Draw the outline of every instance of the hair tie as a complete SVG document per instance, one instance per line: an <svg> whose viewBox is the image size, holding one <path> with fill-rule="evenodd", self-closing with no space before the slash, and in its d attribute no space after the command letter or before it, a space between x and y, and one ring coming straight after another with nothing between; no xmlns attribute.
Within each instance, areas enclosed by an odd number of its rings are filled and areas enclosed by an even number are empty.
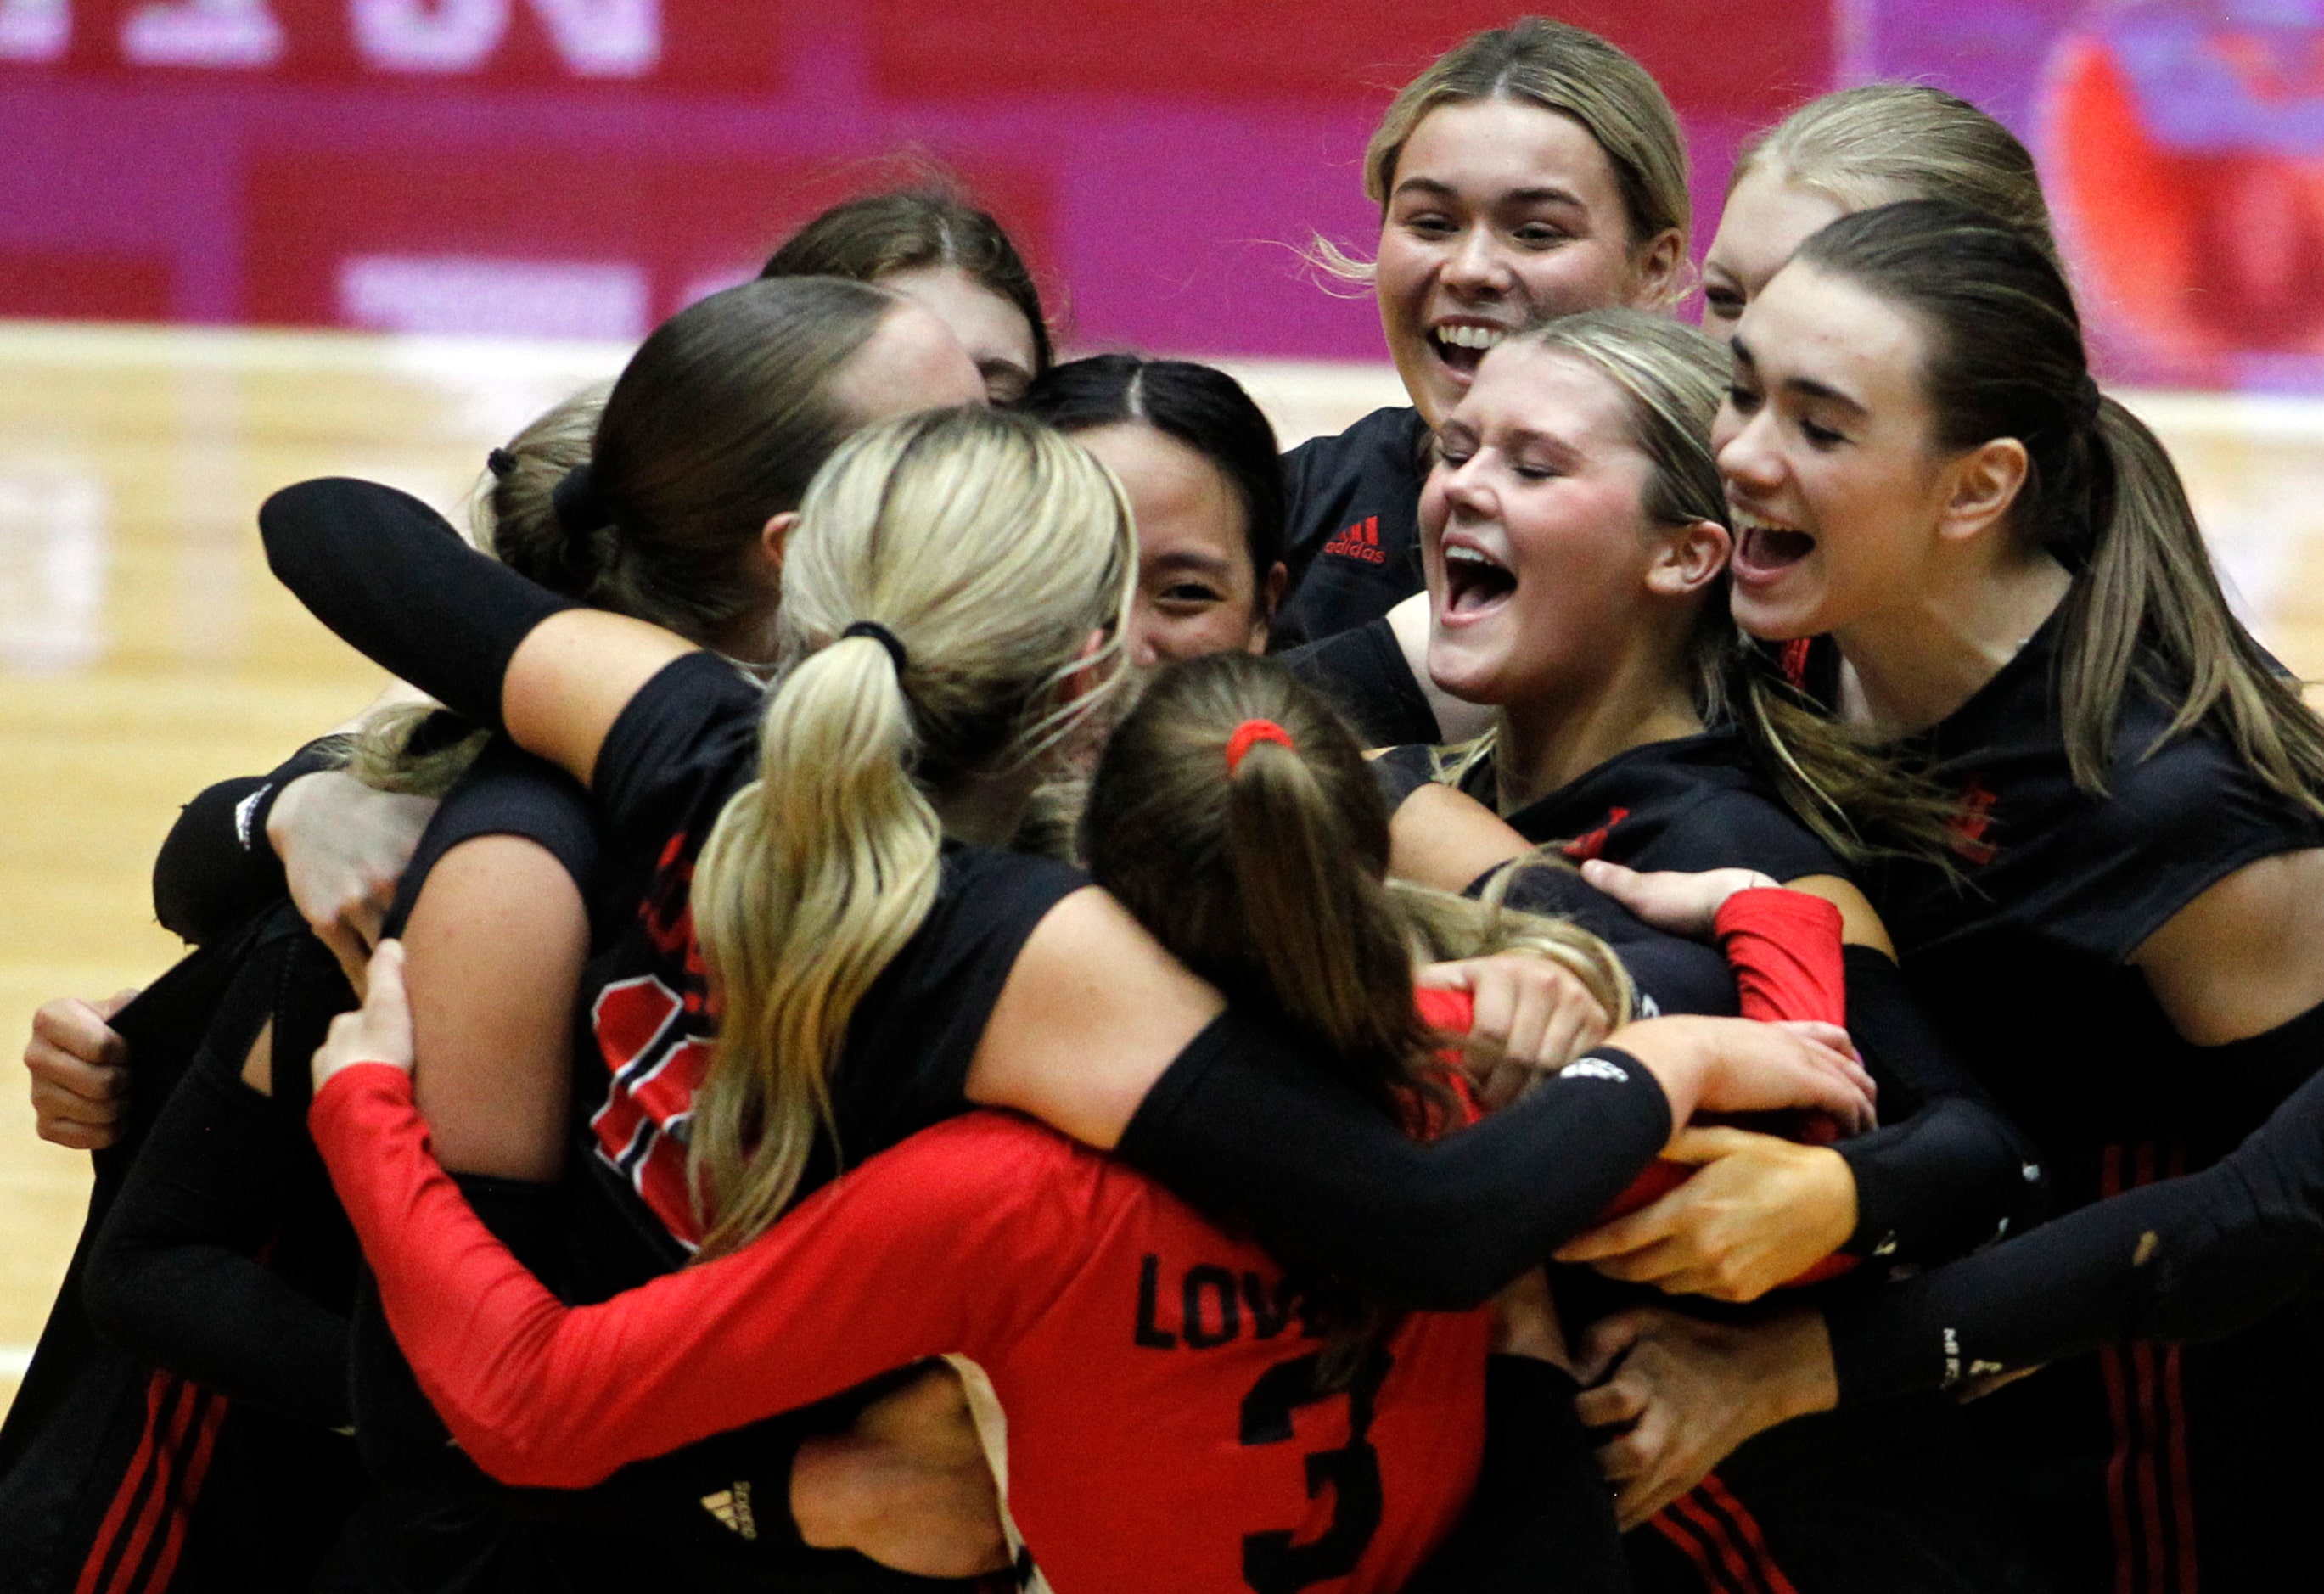
<svg viewBox="0 0 2324 1594"><path fill-rule="evenodd" d="M1296 751L1296 744L1289 733L1274 722L1260 717L1242 721L1230 736L1225 748L1225 762L1230 777L1236 773L1242 760L1254 745L1261 742L1269 742Z"/></svg>
<svg viewBox="0 0 2324 1594"><path fill-rule="evenodd" d="M2081 377L2078 396L2080 417L2085 425L2096 424L2102 408L2102 394L2094 378L2086 371Z"/></svg>
<svg viewBox="0 0 2324 1594"><path fill-rule="evenodd" d="M552 512L567 536L582 536L612 524L614 517L595 491L590 465L585 463L572 468L558 481L551 494Z"/></svg>
<svg viewBox="0 0 2324 1594"><path fill-rule="evenodd" d="M515 456L504 448L496 447L488 452L486 463L488 470L496 480L505 481L516 472L519 463Z"/></svg>
<svg viewBox="0 0 2324 1594"><path fill-rule="evenodd" d="M866 637L878 642L890 656L895 673L900 678L908 668L908 654L902 641L885 626L872 621L858 621L848 625L841 633L841 640L858 637Z"/></svg>

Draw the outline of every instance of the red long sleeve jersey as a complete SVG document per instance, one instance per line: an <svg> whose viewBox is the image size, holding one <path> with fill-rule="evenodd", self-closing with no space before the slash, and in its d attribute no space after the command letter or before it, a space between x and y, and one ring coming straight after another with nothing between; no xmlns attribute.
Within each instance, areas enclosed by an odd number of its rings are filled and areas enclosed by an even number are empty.
<svg viewBox="0 0 2324 1594"><path fill-rule="evenodd" d="M1323 1342L1305 1319L1300 1290L1268 1253L1217 1228L1148 1179L1031 1123L983 1111L924 1131L823 1190L742 1252L665 1277L599 1305L568 1309L542 1288L480 1224L429 1154L403 1073L363 1064L330 1080L313 1105L314 1131L376 1273L385 1310L422 1386L479 1465L512 1484L582 1487L627 1463L836 1392L885 1369L937 1353L965 1353L990 1376L1008 1416L1010 1507L1031 1551L1057 1589L1186 1594L1205 1590L1391 1590L1401 1585L1452 1523L1474 1484L1490 1313L1409 1313L1337 1391L1318 1394L1314 1376Z"/></svg>

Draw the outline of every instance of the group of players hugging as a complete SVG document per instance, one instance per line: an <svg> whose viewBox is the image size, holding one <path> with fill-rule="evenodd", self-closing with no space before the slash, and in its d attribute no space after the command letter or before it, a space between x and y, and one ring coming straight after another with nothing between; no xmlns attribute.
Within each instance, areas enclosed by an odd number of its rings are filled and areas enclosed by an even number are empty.
<svg viewBox="0 0 2324 1594"><path fill-rule="evenodd" d="M90 1225L0 1442L0 1583L36 1594L342 1589L428 1594L622 1589L1468 1590L2195 1594L2305 1583L2324 1219L2324 726L2226 604L2168 455L2097 384L2031 156L1986 114L1929 87L1862 87L1815 100L1746 147L1697 272L1681 128L1638 64L1591 33L1536 17L1467 39L1397 95L1365 158L1378 250L1316 262L1370 285L1409 402L1289 451L1222 372L1120 354L1056 363L1034 282L1002 230L956 195L900 190L842 204L489 456L471 540L401 492L342 478L285 488L258 515L272 569L336 633L409 686L270 773L189 803L156 864L157 911L197 949L134 1000L49 1004L26 1052L43 1135L97 1158Z"/></svg>

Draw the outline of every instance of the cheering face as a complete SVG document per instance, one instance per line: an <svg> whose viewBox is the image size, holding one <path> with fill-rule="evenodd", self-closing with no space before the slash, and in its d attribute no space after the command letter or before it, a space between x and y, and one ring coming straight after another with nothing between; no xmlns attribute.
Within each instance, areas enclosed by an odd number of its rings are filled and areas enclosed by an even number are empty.
<svg viewBox="0 0 2324 1594"><path fill-rule="evenodd" d="M1847 212L1831 197L1790 181L1777 168L1763 164L1737 183L1728 197L1702 271L1704 305L1701 326L1708 335L1731 340L1744 310L1808 237Z"/></svg>
<svg viewBox="0 0 2324 1594"><path fill-rule="evenodd" d="M1746 630L1766 640L1786 640L1846 630L1891 607L1911 605L1926 589L1953 475L1932 442L1932 414L1921 385L1922 334L1897 308L1855 285L1803 263L1782 268L1743 315L1732 343L1735 373L1713 436L1737 540L1731 567L1734 616Z"/></svg>
<svg viewBox="0 0 2324 1594"><path fill-rule="evenodd" d="M1678 257L1675 231L1634 251L1615 170L1604 151L1579 121L1530 104L1489 99L1443 106L1423 117L1397 160L1377 257L1376 288L1386 341L1407 392L1431 427L1441 424L1467 391L1486 351L1515 331L1557 315L1643 301L1660 294Z"/></svg>
<svg viewBox="0 0 2324 1594"><path fill-rule="evenodd" d="M1433 622L1427 668L1439 686L1468 701L1506 706L1563 698L1577 692L1627 652L1658 540L1642 509L1651 463L1632 439L1622 394L1607 377L1580 359L1520 344L1490 356L1436 435L1437 458L1420 499L1423 555Z"/></svg>
<svg viewBox="0 0 2324 1594"><path fill-rule="evenodd" d="M1012 301L991 290L958 267L936 265L908 269L881 277L878 285L907 297L944 321L980 372L990 403L1007 405L1021 398L1034 375L1038 356L1032 327L1022 310Z"/></svg>
<svg viewBox="0 0 2324 1594"><path fill-rule="evenodd" d="M1147 667L1227 650L1262 651L1271 609L1250 555L1242 501L1219 468L1194 447L1140 421L1127 421L1074 434L1077 441L1115 472L1131 502L1139 543L1139 577L1125 642L1131 662Z"/></svg>

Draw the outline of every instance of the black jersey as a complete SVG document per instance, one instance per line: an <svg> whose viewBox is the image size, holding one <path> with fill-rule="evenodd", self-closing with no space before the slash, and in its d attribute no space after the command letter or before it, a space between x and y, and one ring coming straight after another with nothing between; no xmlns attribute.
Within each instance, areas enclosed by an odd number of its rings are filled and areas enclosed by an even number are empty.
<svg viewBox="0 0 2324 1594"><path fill-rule="evenodd" d="M2027 1560L1982 1484L1959 1464L1969 1454L1959 1418L1941 1399L1924 1396L1868 1414L1847 1413L1800 1421L1742 1445L1709 1481L1625 1541L1642 1589L1723 1589L1733 1576L1754 1587L1908 1587L1915 1574L1949 1587L2021 1588ZM1881 1086L1884 1128L1839 1145L1858 1185L1859 1224L1846 1250L1878 1261L1950 1256L2038 1212L2039 1179L2028 1148L1930 1037L1925 1018L1897 1000L1885 959L1849 957L1849 1021ZM1632 748L1505 818L1525 836L1579 861L1598 857L1641 870L1757 869L1781 880L1850 872L1766 787L1738 733L1721 728ZM1702 1006L1704 974L1685 961L1690 944L1625 928L1623 909L1591 907L1587 883L1568 876L1549 900L1611 942L1662 1011L1732 1012L1732 982L1718 958L1727 1004ZM1662 1296L1575 1269L1559 1269L1560 1306L1575 1323ZM1391 805L1434 779L1438 750L1411 745L1383 753L1373 768ZM1489 755L1464 773L1462 789L1489 806L1497 795ZM1859 1278L1823 1286L1843 1297L1866 1286ZM1689 1300L1686 1309L1720 1315L1718 1306Z"/></svg>
<svg viewBox="0 0 2324 1594"><path fill-rule="evenodd" d="M1849 876L1849 871L1776 797L1756 770L1739 733L1724 728L1646 743L1618 755L1504 818L1536 844L1554 843L1575 861L1601 857L1637 870L1692 871L1730 867L1754 868L1783 882L1815 875ZM1433 779L1436 749L1412 745L1393 749L1373 764L1392 805ZM1464 772L1461 788L1489 806L1496 804L1494 765L1489 754Z"/></svg>
<svg viewBox="0 0 2324 1594"><path fill-rule="evenodd" d="M1427 427L1414 408L1390 408L1375 411L1338 435L1310 439L1283 456L1287 495L1289 589L1276 615L1275 641L1279 648L1322 640L1385 615L1397 602L1421 589L1417 507L1426 471Z"/></svg>
<svg viewBox="0 0 2324 1594"><path fill-rule="evenodd" d="M586 1032L597 1064L576 1097L591 1164L652 1227L643 1230L665 1267L690 1252L702 1232L686 1185L686 1133L712 1048L706 974L687 899L696 858L730 795L756 775L761 689L710 654L678 659L640 690L608 733L595 768L594 790L604 817L603 938L585 971ZM839 1142L850 1160L869 1156L967 1108L964 1080L986 1020L1025 939L1058 900L1089 882L1077 870L1043 858L945 843L936 899L927 918L859 1003L832 1086ZM835 1173L835 1150L825 1140L813 1154L798 1193L809 1193Z"/></svg>
<svg viewBox="0 0 2324 1594"><path fill-rule="evenodd" d="M2041 1147L2062 1211L2211 1164L2253 1130L2313 1063L2195 1047L2178 1037L2129 959L2144 940L2210 885L2258 858L2324 844L2324 825L2264 784L2216 736L2200 730L2153 748L2171 721L2165 706L2137 690L2120 706L2104 797L2075 787L2061 739L2057 673L2061 621L2054 615L1994 679L1912 747L1960 800L1950 872L1925 861L1892 861L1867 881L1895 941L1905 972L1993 1094ZM2314 1358L2324 1318L2306 1304L2214 1346L2105 1350L2006 1387L1969 1407L1971 1420L2063 1586L2190 1589L2254 1587L2307 1553L2303 1470L2282 1464L2282 1434L2324 1416L2324 1370Z"/></svg>
<svg viewBox="0 0 2324 1594"><path fill-rule="evenodd" d="M1329 699L1350 721L1362 746L1369 748L1437 742L1441 734L1433 705L1413 671L1389 622L1384 616L1323 640L1294 647L1282 655L1286 665L1307 685Z"/></svg>

